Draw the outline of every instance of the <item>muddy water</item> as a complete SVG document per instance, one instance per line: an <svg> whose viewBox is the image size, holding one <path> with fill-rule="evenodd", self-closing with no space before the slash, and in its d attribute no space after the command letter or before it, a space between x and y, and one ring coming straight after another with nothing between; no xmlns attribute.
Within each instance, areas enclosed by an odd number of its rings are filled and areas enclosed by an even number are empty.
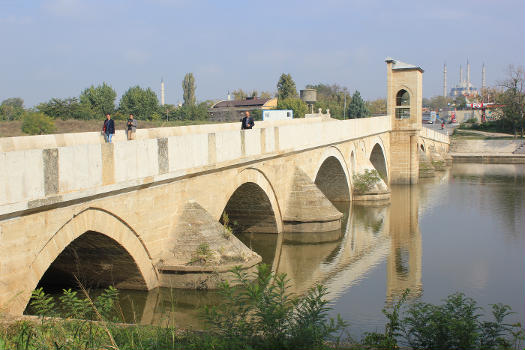
<svg viewBox="0 0 525 350"><path fill-rule="evenodd" d="M407 288L410 288L409 303L418 300L437 303L451 293L460 291L474 298L487 310L489 304L500 302L510 305L516 313L511 320L525 322L525 261L524 257L525 237L524 231L525 171L522 165L455 164L452 168L415 186L392 186L391 204L364 206L336 203L338 209L344 213L343 228L339 234L328 234L324 243L302 243L285 235L247 234L239 236L243 242L261 255L266 263L272 264L275 271L285 273L293 280L292 292L302 294L317 282L327 286L334 315L338 313L351 324L350 333L357 338L365 331L382 331L385 320L380 311ZM122 291L121 303L127 318L143 324L161 324L171 321L182 327L202 328L199 310L205 305L220 303L217 292L159 289L148 292Z"/></svg>

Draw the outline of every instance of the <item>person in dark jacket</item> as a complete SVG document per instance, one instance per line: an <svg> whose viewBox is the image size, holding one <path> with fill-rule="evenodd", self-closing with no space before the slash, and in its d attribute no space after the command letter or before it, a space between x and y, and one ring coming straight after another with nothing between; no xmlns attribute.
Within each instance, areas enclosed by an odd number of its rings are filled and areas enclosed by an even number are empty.
<svg viewBox="0 0 525 350"><path fill-rule="evenodd" d="M243 113L246 115L241 119L241 129L252 129L255 124L253 119L254 118L250 117L250 112L247 111Z"/></svg>
<svg viewBox="0 0 525 350"><path fill-rule="evenodd" d="M106 120L104 121L103 130L104 135L106 143L111 143L112 136L115 134L115 126L114 122L111 118L110 114L108 112L106 115Z"/></svg>
<svg viewBox="0 0 525 350"><path fill-rule="evenodd" d="M137 120L135 120L133 114L129 114L129 118L127 122L127 134L128 140L133 140L135 139L137 124Z"/></svg>

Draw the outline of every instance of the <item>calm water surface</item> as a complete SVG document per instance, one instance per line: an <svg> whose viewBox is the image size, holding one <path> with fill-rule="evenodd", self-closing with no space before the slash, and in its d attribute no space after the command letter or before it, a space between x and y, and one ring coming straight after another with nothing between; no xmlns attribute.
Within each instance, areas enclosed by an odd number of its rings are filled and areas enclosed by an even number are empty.
<svg viewBox="0 0 525 350"><path fill-rule="evenodd" d="M350 333L357 338L365 331L383 331L385 319L380 310L406 289L410 288L409 302L422 301L437 303L453 292L460 291L473 298L488 311L490 304L500 302L510 305L516 313L508 320L525 322L525 283L524 234L525 170L523 165L454 164L452 168L414 186L392 186L392 199L389 205L362 206L337 203L338 209L345 213L342 236L325 243L309 244L287 241L287 235L247 234L240 237L243 242L257 252L278 272L285 272L293 281L292 291L299 294L305 292L317 282L323 283L328 289L334 316L338 313L351 324ZM217 304L220 300L216 292L159 289L151 292L122 291L121 303L128 318L144 324L162 324L173 320L178 326L199 328L204 326L198 312L204 305Z"/></svg>

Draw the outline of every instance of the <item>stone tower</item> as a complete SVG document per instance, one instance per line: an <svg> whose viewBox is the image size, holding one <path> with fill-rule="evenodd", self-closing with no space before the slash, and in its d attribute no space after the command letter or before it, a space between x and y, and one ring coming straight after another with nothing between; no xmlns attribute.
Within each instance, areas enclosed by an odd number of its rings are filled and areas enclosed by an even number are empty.
<svg viewBox="0 0 525 350"><path fill-rule="evenodd" d="M387 67L387 114L391 116L392 130L390 137L390 183L395 184L414 184L418 182L419 172L419 165L417 144L419 131L422 125L422 78L423 70L419 67L389 58L386 59Z"/></svg>

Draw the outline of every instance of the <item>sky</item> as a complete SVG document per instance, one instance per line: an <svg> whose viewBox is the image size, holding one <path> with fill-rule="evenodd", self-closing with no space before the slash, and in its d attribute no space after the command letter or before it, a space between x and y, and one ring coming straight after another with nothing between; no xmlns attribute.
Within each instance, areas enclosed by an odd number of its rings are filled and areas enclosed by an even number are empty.
<svg viewBox="0 0 525 350"><path fill-rule="evenodd" d="M459 81L459 66L463 65L465 76L467 57L471 64L471 82L479 88L481 84L481 66L485 63L487 83L490 87L504 79L509 65L523 66L525 49L525 0L411 0L399 1L355 0L208 1L200 0L0 0L0 101L10 97L22 97L27 108L56 98L78 97L84 88L106 82L114 88L120 97L131 86L151 87L160 96L160 80L164 79L166 90L166 103L175 104L182 101L182 79L189 71L195 75L197 99L201 101L225 99L228 92L237 89L275 92L278 79L282 73L290 73L300 90L308 84L324 83L345 86L353 93L357 89L366 100L386 96L386 71L385 58L389 57L419 66L424 69L423 94L427 97L443 94L443 63L447 63L449 88Z"/></svg>

